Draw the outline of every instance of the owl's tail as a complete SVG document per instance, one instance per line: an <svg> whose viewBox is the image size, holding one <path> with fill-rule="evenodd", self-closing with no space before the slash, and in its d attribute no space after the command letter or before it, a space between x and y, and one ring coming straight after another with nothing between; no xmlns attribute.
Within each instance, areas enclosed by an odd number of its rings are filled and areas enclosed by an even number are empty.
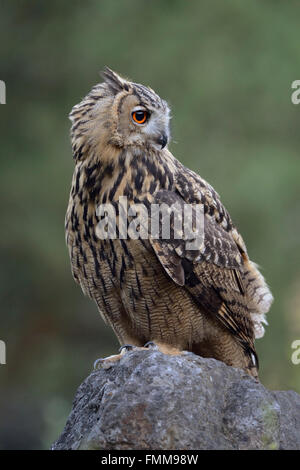
<svg viewBox="0 0 300 470"><path fill-rule="evenodd" d="M245 261L244 284L249 300L249 309L254 325L255 338L261 338L264 334L265 330L263 324L268 324L265 315L269 310L273 300L273 297L268 286L267 285L265 279L259 271L257 265L248 259Z"/></svg>

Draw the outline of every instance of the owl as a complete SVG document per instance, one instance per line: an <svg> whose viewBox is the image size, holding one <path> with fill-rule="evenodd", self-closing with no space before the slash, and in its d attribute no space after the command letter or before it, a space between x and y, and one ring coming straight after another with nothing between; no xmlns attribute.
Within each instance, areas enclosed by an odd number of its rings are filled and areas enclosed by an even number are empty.
<svg viewBox="0 0 300 470"><path fill-rule="evenodd" d="M89 94L70 112L72 149L75 165L68 207L65 220L66 236L73 276L85 294L95 301L105 322L111 326L121 345L121 355L132 347L155 347L167 354L180 354L186 350L201 356L214 358L234 367L242 368L254 377L258 378L258 361L254 341L264 335L265 315L270 308L272 296L263 277L254 263L249 259L244 241L233 223L218 194L205 180L178 161L168 149L170 112L169 105L150 88L130 81L107 68L102 73L103 82L93 87ZM202 207L203 231L203 242L188 250L184 237L177 237L173 217L170 223L170 236L161 237L161 232L154 237L149 231L147 237L125 237L118 225L113 236L99 236L99 225L102 219L98 207L112 207L116 221L121 221L120 199L125 199L129 209L139 204L149 210L153 207L181 208L186 205ZM101 361L114 361L121 357L117 354Z"/></svg>

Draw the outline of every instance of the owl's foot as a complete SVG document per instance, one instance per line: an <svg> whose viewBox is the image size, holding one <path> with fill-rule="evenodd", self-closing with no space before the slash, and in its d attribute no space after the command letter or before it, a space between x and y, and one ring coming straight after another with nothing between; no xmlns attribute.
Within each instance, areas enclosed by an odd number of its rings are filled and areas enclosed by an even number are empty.
<svg viewBox="0 0 300 470"><path fill-rule="evenodd" d="M154 342L152 341L148 341L148 342L144 344L143 349L148 349L159 350L159 349L158 345Z"/></svg>
<svg viewBox="0 0 300 470"><path fill-rule="evenodd" d="M165 354L172 355L179 355L183 353L184 353L184 351L178 348L166 343L164 343L157 341L149 341L144 345L143 349L152 349L157 350Z"/></svg>
<svg viewBox="0 0 300 470"><path fill-rule="evenodd" d="M105 358L101 358L97 359L94 363L94 370L103 369L107 369L111 368L114 364L116 362L120 360L124 355L127 352L137 348L137 346L127 344L122 346L121 346L119 350L119 354L116 355L112 355Z"/></svg>
<svg viewBox="0 0 300 470"><path fill-rule="evenodd" d="M171 345L164 343L153 341L149 341L142 347L136 346L128 344L121 346L119 350L119 354L110 356L105 358L101 358L97 359L94 363L94 370L103 369L109 369L124 356L127 352L137 349L143 350L148 349L157 350L165 354L172 355L179 355L185 352Z"/></svg>

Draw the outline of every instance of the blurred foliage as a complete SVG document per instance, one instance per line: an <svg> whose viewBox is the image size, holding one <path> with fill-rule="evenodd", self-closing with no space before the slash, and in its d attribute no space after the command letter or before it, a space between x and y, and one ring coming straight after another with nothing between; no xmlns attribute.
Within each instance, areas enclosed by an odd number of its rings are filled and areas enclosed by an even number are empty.
<svg viewBox="0 0 300 470"><path fill-rule="evenodd" d="M115 352L118 346L116 339L100 318L95 305L84 296L72 280L64 237L64 219L73 168L69 139L68 111L99 81L98 71L106 65L138 82L150 85L171 104L173 115L171 149L177 158L199 173L216 188L244 237L251 257L260 264L275 296L265 337L257 343L261 366L261 380L268 388L300 390L300 367L291 363L291 342L300 338L299 202L300 148L299 118L300 108L291 103L291 82L300 78L299 29L299 1L256 0L245 2L235 0L220 1L140 0L34 1L0 0L0 77L7 85L7 104L0 107L1 164L0 183L1 205L1 259L0 282L1 309L0 338L7 343L7 365L0 366L0 448L48 448L61 431L77 387L89 372L95 359Z"/></svg>

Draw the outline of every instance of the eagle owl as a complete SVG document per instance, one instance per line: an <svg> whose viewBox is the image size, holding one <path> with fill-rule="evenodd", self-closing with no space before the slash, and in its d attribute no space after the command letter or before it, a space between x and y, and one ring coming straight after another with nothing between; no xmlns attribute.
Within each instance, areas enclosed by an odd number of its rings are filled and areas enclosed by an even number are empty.
<svg viewBox="0 0 300 470"><path fill-rule="evenodd" d="M106 67L102 75L104 82L94 86L88 95L71 110L70 117L72 122L71 137L75 167L66 219L66 238L70 256L73 276L85 294L95 301L104 320L111 326L121 345L143 346L148 342L167 354L188 350L204 357L212 357L232 366L242 368L256 378L258 373L258 361L253 342L264 334L265 315L271 306L272 296L263 277L248 256L244 242L215 190L202 178L179 162L168 150L170 117L168 104L151 89L127 80ZM102 204L110 204L116 208L120 197L126 197L128 206L139 203L149 207L153 204L201 204L204 214L204 242L196 249L186 251L183 240L161 237L135 238L117 236L106 239L97 235L97 227L101 218L96 209Z"/></svg>

